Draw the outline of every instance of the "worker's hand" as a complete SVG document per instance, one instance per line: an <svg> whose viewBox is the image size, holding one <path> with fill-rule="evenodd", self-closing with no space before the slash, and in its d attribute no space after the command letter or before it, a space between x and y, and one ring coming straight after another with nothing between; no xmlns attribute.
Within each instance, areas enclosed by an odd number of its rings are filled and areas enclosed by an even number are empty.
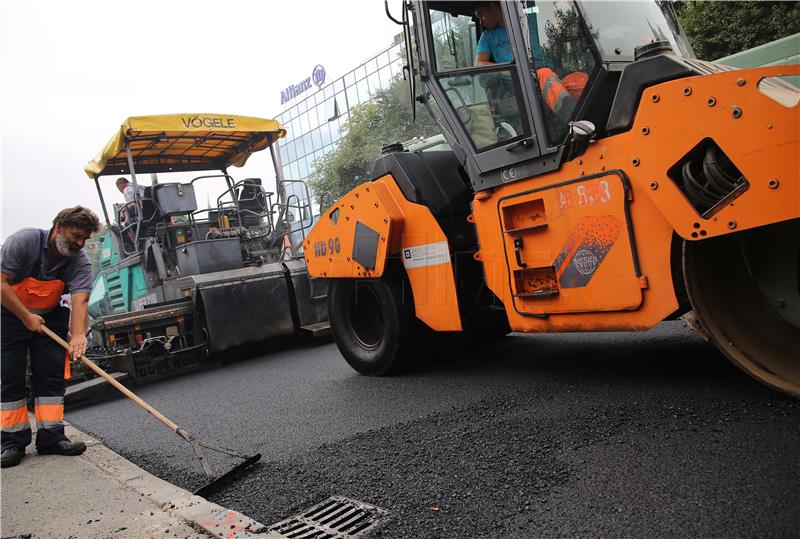
<svg viewBox="0 0 800 539"><path fill-rule="evenodd" d="M73 335L70 339L68 351L73 361L77 359L86 352L87 346L87 339L85 335L79 335Z"/></svg>
<svg viewBox="0 0 800 539"><path fill-rule="evenodd" d="M38 333L42 333L41 326L45 325L44 319L39 315L31 313L28 313L28 316L23 319L22 321L24 325L29 331Z"/></svg>

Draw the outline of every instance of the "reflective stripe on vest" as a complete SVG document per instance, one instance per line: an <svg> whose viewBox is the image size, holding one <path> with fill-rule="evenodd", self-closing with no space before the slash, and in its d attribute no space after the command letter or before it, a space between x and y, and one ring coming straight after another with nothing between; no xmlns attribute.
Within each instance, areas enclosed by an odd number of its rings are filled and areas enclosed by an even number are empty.
<svg viewBox="0 0 800 539"><path fill-rule="evenodd" d="M538 68L537 73L541 92L549 108L558 115L565 102L572 102L572 97L553 70L547 68Z"/></svg>
<svg viewBox="0 0 800 539"><path fill-rule="evenodd" d="M20 400L9 402L4 402L0 404L0 426L2 431L7 432L16 432L31 429L28 420L28 415L25 398Z"/></svg>
<svg viewBox="0 0 800 539"><path fill-rule="evenodd" d="M27 277L21 281L11 285L12 288L21 301L29 311L35 314L42 314L50 311L59 305L61 295L64 293L65 285L64 281L56 279L54 280L42 281L32 277Z"/></svg>

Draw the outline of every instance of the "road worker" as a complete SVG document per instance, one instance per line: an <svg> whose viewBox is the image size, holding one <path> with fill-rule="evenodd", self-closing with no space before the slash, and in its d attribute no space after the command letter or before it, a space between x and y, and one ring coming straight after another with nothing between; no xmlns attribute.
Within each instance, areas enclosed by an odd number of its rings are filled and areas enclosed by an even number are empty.
<svg viewBox="0 0 800 539"><path fill-rule="evenodd" d="M37 453L73 456L83 453L86 447L84 443L70 441L64 434L64 396L70 356L75 359L87 349L88 301L92 284L91 262L83 249L86 240L100 228L98 217L90 210L81 206L61 210L55 218L51 229L24 228L9 236L2 247L1 268L0 361L2 384L1 460L3 468L18 465L32 439L26 403L26 382L27 360L30 356L32 391L37 428L36 445ZM41 331L43 324L66 341L70 331L68 352ZM69 293L73 310L60 306L61 295Z"/></svg>
<svg viewBox="0 0 800 539"><path fill-rule="evenodd" d="M125 203L121 208L119 212L119 224L124 228L128 228L127 234L132 246L135 246L136 240L136 228L132 226L139 220L138 211L136 203L136 195L138 191L139 198L143 197L145 192L144 187L140 186L136 190L133 184L123 177L119 177L115 183L116 187L123 195Z"/></svg>
<svg viewBox="0 0 800 539"><path fill-rule="evenodd" d="M541 47L537 41L531 44L539 87L543 98L549 109L558 116L566 118L572 111L586 84L588 77L585 73L579 72L568 73L562 81L545 58ZM484 29L477 43L475 65L482 66L513 62L513 56L499 1L476 2L475 14Z"/></svg>
<svg viewBox="0 0 800 539"><path fill-rule="evenodd" d="M115 184L117 188L123 195L125 201L124 210L124 214L121 213L121 225L126 225L135 223L138 219L135 200L137 191L132 183L124 177L121 177L116 180ZM144 196L145 191L142 186L138 186L138 193L140 198Z"/></svg>

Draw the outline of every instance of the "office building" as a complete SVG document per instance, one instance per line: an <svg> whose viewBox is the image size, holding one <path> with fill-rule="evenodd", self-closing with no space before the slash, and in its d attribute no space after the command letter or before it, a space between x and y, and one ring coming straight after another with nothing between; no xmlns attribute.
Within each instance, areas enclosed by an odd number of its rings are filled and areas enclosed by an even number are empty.
<svg viewBox="0 0 800 539"><path fill-rule="evenodd" d="M308 78L290 86L280 93L286 109L275 118L287 128L287 136L278 142L278 155L284 179L288 181L307 181L313 170L315 162L337 147L344 133L352 108L373 99L376 91L388 87L394 78L402 75L403 58L400 43L395 43L335 80L326 81L323 66L316 66ZM306 197L300 184L288 183L287 194L294 194L302 200Z"/></svg>

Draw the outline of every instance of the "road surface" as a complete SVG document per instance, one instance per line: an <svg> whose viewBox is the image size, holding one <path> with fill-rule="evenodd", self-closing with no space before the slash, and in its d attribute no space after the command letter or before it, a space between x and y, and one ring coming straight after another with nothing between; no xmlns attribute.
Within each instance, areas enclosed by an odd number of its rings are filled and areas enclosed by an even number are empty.
<svg viewBox="0 0 800 539"><path fill-rule="evenodd" d="M214 369L138 388L139 395L180 425L199 436L250 453L261 452L263 462L211 499L266 524L277 522L337 494L386 508L391 518L374 536L396 537L667 536L798 536L800 530L800 402L776 393L748 378L715 350L675 321L641 334L512 335L495 344L422 351L413 369L399 377L365 378L350 370L331 341L283 349ZM188 445L128 401L121 399L69 412L67 419L148 471L190 490L202 483L203 475Z"/></svg>

